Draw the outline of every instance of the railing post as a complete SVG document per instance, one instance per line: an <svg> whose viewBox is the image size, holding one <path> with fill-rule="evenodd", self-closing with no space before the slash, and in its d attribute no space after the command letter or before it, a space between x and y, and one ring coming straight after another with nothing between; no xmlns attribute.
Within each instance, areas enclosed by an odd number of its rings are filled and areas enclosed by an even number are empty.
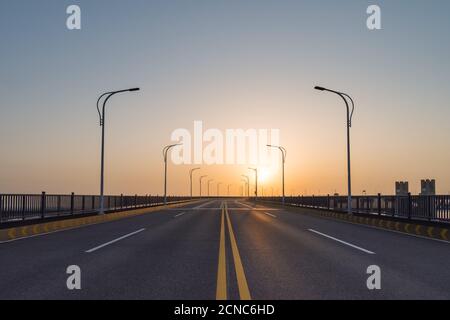
<svg viewBox="0 0 450 320"><path fill-rule="evenodd" d="M25 220L25 209L26 201L26 197L24 194L22 197L22 220Z"/></svg>
<svg viewBox="0 0 450 320"><path fill-rule="evenodd" d="M82 199L82 211L85 211L85 197L83 194Z"/></svg>
<svg viewBox="0 0 450 320"><path fill-rule="evenodd" d="M43 192L41 194L41 209L40 207L41 218L43 219L45 218L46 204L46 194L47 193Z"/></svg>
<svg viewBox="0 0 450 320"><path fill-rule="evenodd" d="M432 202L433 196L429 195L427 200L428 204L427 206L428 210L428 220L431 221L432 217Z"/></svg>
<svg viewBox="0 0 450 320"><path fill-rule="evenodd" d="M137 208L137 193L135 196L135 202L134 200L135 204L135 208Z"/></svg>
<svg viewBox="0 0 450 320"><path fill-rule="evenodd" d="M377 205L378 215L381 215L381 193L378 193L377 198Z"/></svg>
<svg viewBox="0 0 450 320"><path fill-rule="evenodd" d="M356 212L359 213L360 211L360 200L359 196L356 196L354 197L356 201Z"/></svg>
<svg viewBox="0 0 450 320"><path fill-rule="evenodd" d="M396 194L393 208L394 209L393 216L398 215L399 215L400 209L399 210L400 204L400 197L397 195Z"/></svg>
<svg viewBox="0 0 450 320"><path fill-rule="evenodd" d="M70 207L71 205L70 212L72 216L74 213L74 192L72 192L71 194L71 198L70 202L71 200Z"/></svg>
<svg viewBox="0 0 450 320"><path fill-rule="evenodd" d="M0 195L0 223L3 222L3 195Z"/></svg>
<svg viewBox="0 0 450 320"><path fill-rule="evenodd" d="M92 209L94 212L95 208L95 196L92 196Z"/></svg>
<svg viewBox="0 0 450 320"><path fill-rule="evenodd" d="M58 215L60 214L61 210L61 195L58 195L57 198L57 211Z"/></svg>
<svg viewBox="0 0 450 320"><path fill-rule="evenodd" d="M412 211L412 199L410 191L408 194L408 217L409 221L411 219Z"/></svg>
<svg viewBox="0 0 450 320"><path fill-rule="evenodd" d="M327 209L330 210L330 196L331 195L327 194Z"/></svg>
<svg viewBox="0 0 450 320"><path fill-rule="evenodd" d="M121 194L120 199L120 206L122 210L123 208L123 194Z"/></svg>

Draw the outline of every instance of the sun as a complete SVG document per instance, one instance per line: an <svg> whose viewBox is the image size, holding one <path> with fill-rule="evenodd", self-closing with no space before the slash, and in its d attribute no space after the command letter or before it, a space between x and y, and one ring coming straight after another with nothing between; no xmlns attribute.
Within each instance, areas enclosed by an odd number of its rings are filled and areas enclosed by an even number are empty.
<svg viewBox="0 0 450 320"><path fill-rule="evenodd" d="M272 176L273 175L273 171L269 168L265 167L260 167L262 168L258 168L258 180L262 183L264 183L268 181Z"/></svg>

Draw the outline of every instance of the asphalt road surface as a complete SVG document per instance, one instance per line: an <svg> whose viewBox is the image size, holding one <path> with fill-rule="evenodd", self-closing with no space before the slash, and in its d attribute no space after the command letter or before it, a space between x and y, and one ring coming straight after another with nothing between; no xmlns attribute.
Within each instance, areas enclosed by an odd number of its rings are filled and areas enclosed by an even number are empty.
<svg viewBox="0 0 450 320"><path fill-rule="evenodd" d="M180 299L184 300L215 299L450 299L450 243L428 239L301 214L298 210L248 202L241 199L206 200L174 209L167 209L135 217L0 244L0 299ZM70 265L79 266L81 271L81 290L69 290L66 283L69 276L66 271ZM368 266L379 266L381 289L368 290Z"/></svg>

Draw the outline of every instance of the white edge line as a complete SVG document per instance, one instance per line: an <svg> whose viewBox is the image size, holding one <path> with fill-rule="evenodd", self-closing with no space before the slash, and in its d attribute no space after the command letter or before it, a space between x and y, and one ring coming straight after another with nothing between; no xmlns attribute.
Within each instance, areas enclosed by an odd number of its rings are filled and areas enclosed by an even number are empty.
<svg viewBox="0 0 450 320"><path fill-rule="evenodd" d="M263 211L280 211L280 209L262 208L252 208L234 207L228 207L229 210L243 211L244 210ZM192 208L183 208L184 211L205 210L203 211L212 210L220 210L223 208L219 207L214 207L216 208L200 208L196 209ZM181 209L168 209L166 210L173 211L178 211Z"/></svg>
<svg viewBox="0 0 450 320"><path fill-rule="evenodd" d="M143 229L138 230L123 236L108 242L91 249L90 249L84 252L89 253L91 253L100 249L104 247L112 244L119 241L134 235L139 233L145 230L145 228L141 228Z"/></svg>
<svg viewBox="0 0 450 320"><path fill-rule="evenodd" d="M265 212L263 213L274 218L277 218L277 216L269 213L267 212Z"/></svg>
<svg viewBox="0 0 450 320"><path fill-rule="evenodd" d="M374 252L370 251L352 244L325 234L312 229L308 229L308 231L315 233L322 236L338 242L351 247L369 254L375 254Z"/></svg>
<svg viewBox="0 0 450 320"><path fill-rule="evenodd" d="M4 244L32 238L41 237L41 236L50 235L56 233L58 233L71 230L80 229L80 228L92 226L100 224L101 223L92 223L94 224L89 224L77 226L59 230L49 231L51 232L41 233L24 237L17 238L3 241L0 241L0 244Z"/></svg>
<svg viewBox="0 0 450 320"><path fill-rule="evenodd" d="M184 212L180 213L174 216L174 218L180 217L181 216L185 214L187 212Z"/></svg>
<svg viewBox="0 0 450 320"><path fill-rule="evenodd" d="M239 204L247 207L251 209L255 209L249 205L239 202L236 202Z"/></svg>
<svg viewBox="0 0 450 320"><path fill-rule="evenodd" d="M43 236L50 235L57 233L84 228L88 227L97 226L104 223L109 222L113 222L111 221L101 221L101 222L82 225L71 227L66 228L58 230L55 230L47 232L37 234L24 237L17 238L8 240L0 241L0 245L28 239L35 238ZM161 212L167 210L180 210L178 209L171 209L161 208L161 210L159 211L153 211L156 213ZM191 210L190 207L189 210Z"/></svg>
<svg viewBox="0 0 450 320"><path fill-rule="evenodd" d="M354 225L377 230L382 231L394 233L401 235L414 237L420 239L429 240L450 244L450 241L446 241L446 240L428 237L399 231L395 230L388 229L382 228L376 226L360 224L347 221L345 221L346 223Z"/></svg>
<svg viewBox="0 0 450 320"><path fill-rule="evenodd" d="M216 200L211 200L213 201L208 201L198 206L191 208L195 210L195 209L199 209L204 207L205 206L210 204L214 202Z"/></svg>
<svg viewBox="0 0 450 320"><path fill-rule="evenodd" d="M450 241L449 241L442 239L433 238L419 235L413 234L408 233L390 229L387 229L371 225L362 224L356 223L350 221L340 220L328 219L324 217L318 217L316 218L320 218L339 223L344 223L366 228L373 229L386 232L395 233L400 235L413 237L425 240L428 240L435 241L443 243L450 244ZM285 210L282 212L287 213L293 213L293 212Z"/></svg>

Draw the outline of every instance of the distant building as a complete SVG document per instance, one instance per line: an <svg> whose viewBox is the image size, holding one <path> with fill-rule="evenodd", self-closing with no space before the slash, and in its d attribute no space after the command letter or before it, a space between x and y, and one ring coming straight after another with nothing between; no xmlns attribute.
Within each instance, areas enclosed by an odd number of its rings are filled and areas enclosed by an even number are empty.
<svg viewBox="0 0 450 320"><path fill-rule="evenodd" d="M421 180L421 191L420 195L436 195L436 190L435 179L429 180L431 179L427 179L425 180Z"/></svg>
<svg viewBox="0 0 450 320"><path fill-rule="evenodd" d="M397 181L396 183L395 181L395 185L396 195L399 196L407 196L409 192L409 182L405 181Z"/></svg>

